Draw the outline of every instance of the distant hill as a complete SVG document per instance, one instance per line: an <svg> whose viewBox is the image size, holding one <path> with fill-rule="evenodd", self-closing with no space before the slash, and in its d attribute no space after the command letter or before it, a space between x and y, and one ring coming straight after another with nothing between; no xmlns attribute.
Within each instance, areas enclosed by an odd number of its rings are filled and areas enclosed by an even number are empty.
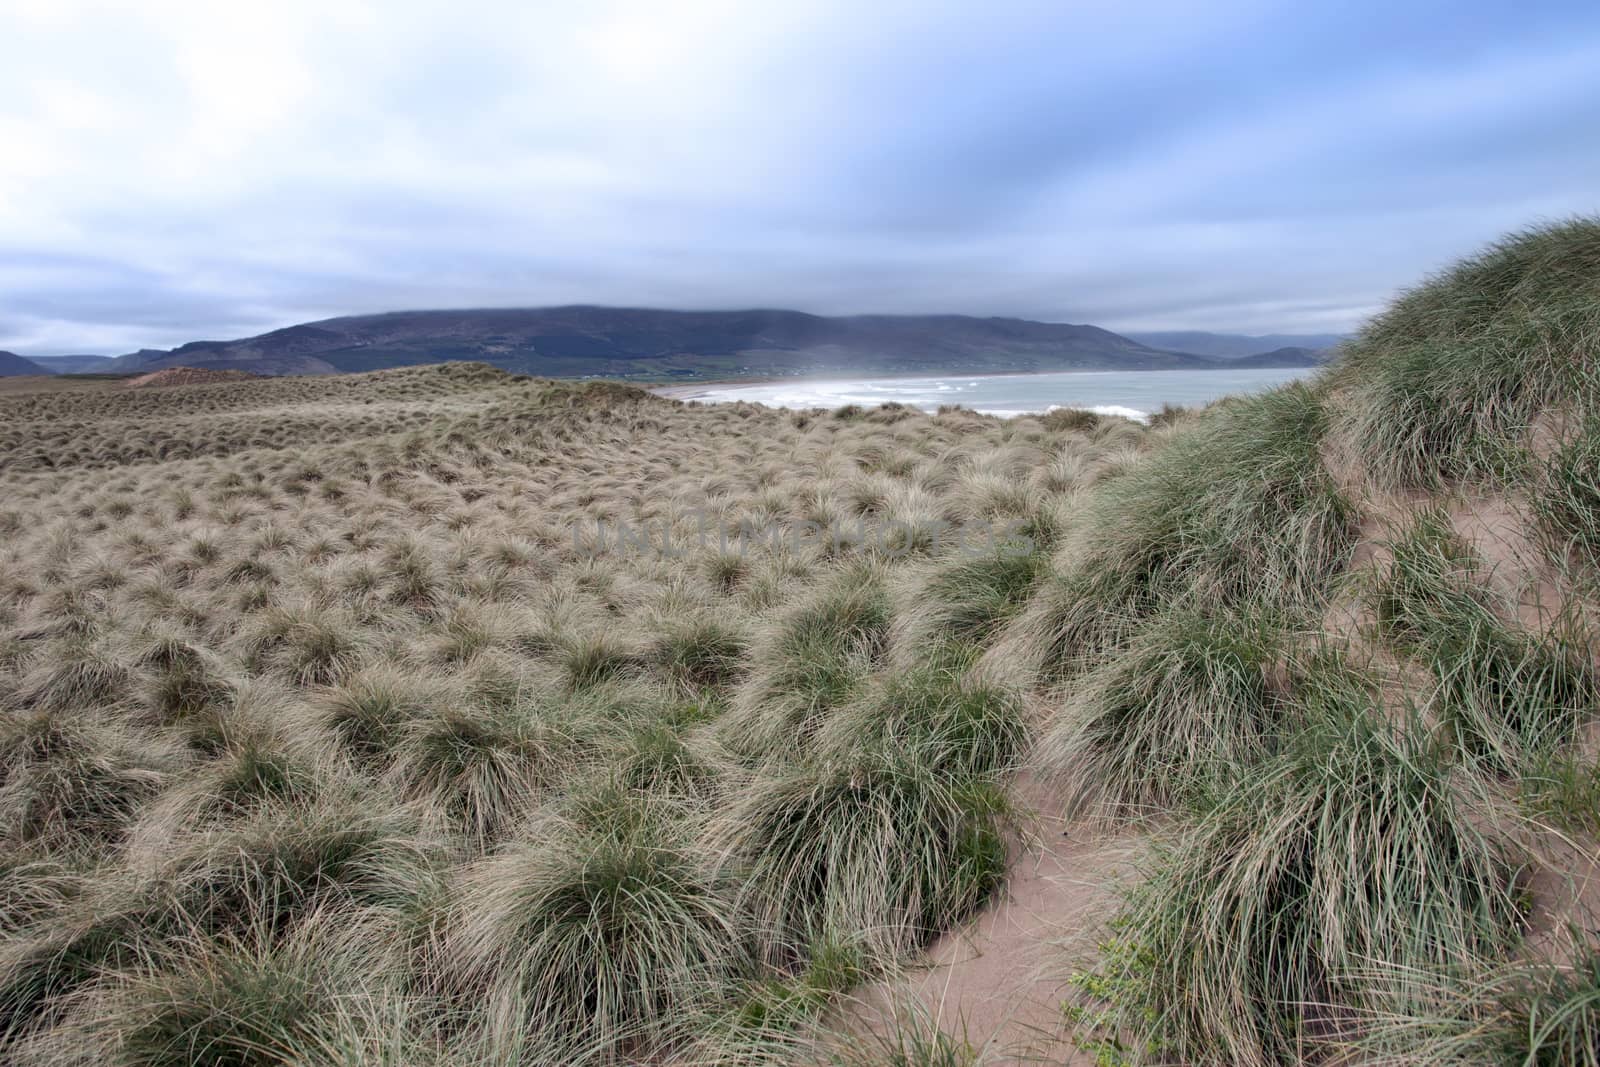
<svg viewBox="0 0 1600 1067"><path fill-rule="evenodd" d="M42 367L46 372L61 374L76 374L112 371L116 357L97 355L59 355L57 356L31 356L26 358Z"/></svg>
<svg viewBox="0 0 1600 1067"><path fill-rule="evenodd" d="M13 353L6 351L0 351L0 377L10 377L47 374L52 373L40 365Z"/></svg>
<svg viewBox="0 0 1600 1067"><path fill-rule="evenodd" d="M170 351L146 350L119 358L112 370L142 372L174 366L246 370L266 374L309 374L364 371L453 360L483 361L510 371L556 377L600 376L669 379L876 373L895 374L1211 368L1216 362L1196 355L1160 350L1094 326L959 316L876 316L826 317L785 310L694 312L584 306L548 308L416 311L345 317L298 325L241 340L191 342Z"/></svg>
<svg viewBox="0 0 1600 1067"><path fill-rule="evenodd" d="M1316 367L1328 362L1332 354L1331 347L1318 350L1299 346L1286 346L1275 350L1226 360L1222 365L1233 368Z"/></svg>
<svg viewBox="0 0 1600 1067"><path fill-rule="evenodd" d="M1315 351L1333 348L1345 340L1345 336L1334 334L1287 334L1249 335L1222 334L1199 331L1132 332L1125 335L1140 343L1157 349L1177 351L1225 359L1267 354L1287 348L1302 348Z"/></svg>

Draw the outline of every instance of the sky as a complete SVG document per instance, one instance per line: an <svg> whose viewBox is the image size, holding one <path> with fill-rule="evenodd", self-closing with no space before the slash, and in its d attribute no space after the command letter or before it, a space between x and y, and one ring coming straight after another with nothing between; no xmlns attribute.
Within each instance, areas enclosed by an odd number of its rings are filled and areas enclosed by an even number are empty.
<svg viewBox="0 0 1600 1067"><path fill-rule="evenodd" d="M0 1L0 348L27 354L106 353L238 337L328 316L401 309L594 303L683 308L791 307L821 313L959 313L1087 323L1123 330L1197 329L1247 333L1349 331L1404 287L1511 229L1600 210L1600 3L1335 3L814 0L598 0L493 4L275 0L257 3Z"/></svg>

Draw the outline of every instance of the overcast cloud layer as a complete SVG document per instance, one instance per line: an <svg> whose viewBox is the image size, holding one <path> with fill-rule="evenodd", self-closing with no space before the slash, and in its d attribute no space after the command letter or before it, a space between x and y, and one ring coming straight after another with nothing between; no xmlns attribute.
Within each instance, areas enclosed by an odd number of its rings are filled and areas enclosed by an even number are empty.
<svg viewBox="0 0 1600 1067"><path fill-rule="evenodd" d="M1600 208L1600 4L1426 3L1131 3L748 0L419 5L342 0L115 4L0 1L0 347L26 353L106 352L238 336L332 315L404 308L598 303L715 308L780 305L822 312L950 312L1015 315L1132 330L1318 331L1350 329L1403 285L1512 227Z"/></svg>

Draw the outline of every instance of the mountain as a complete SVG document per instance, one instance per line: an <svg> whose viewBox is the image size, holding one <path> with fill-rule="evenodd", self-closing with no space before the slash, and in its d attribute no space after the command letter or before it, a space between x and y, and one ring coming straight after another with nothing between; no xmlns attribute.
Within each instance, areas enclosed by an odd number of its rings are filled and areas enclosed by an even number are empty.
<svg viewBox="0 0 1600 1067"><path fill-rule="evenodd" d="M7 377L50 374L51 372L40 365L13 353L6 351L0 351L0 377Z"/></svg>
<svg viewBox="0 0 1600 1067"><path fill-rule="evenodd" d="M1318 367L1328 362L1332 354L1331 349L1314 349L1297 346L1286 346L1277 349L1248 356L1227 359L1220 365L1230 368L1263 368Z"/></svg>
<svg viewBox="0 0 1600 1067"><path fill-rule="evenodd" d="M1288 334L1248 335L1220 334L1201 331L1132 332L1125 335L1142 344L1158 349L1176 351L1226 359L1256 355L1286 348L1303 348L1315 351L1333 348L1346 339L1342 334Z"/></svg>
<svg viewBox="0 0 1600 1067"><path fill-rule="evenodd" d="M785 310L693 312L587 306L547 308L414 311L343 317L302 324L239 340L191 342L169 351L147 350L118 358L114 370L136 373L174 366L247 370L267 374L310 374L361 371L454 360L484 361L510 371L556 377L600 376L660 379L879 373L887 374L1013 372L1094 369L1196 369L1214 367L1215 361L1180 352L1162 351L1093 326L950 315L825 317Z"/></svg>
<svg viewBox="0 0 1600 1067"><path fill-rule="evenodd" d="M99 355L60 355L58 356L32 356L27 358L32 362L42 367L47 373L62 374L80 374L112 371L115 357Z"/></svg>

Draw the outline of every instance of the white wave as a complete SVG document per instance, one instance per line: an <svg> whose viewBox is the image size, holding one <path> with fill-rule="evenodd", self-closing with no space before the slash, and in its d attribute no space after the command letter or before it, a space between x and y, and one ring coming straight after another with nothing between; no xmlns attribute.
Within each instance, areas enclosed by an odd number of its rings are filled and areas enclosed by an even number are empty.
<svg viewBox="0 0 1600 1067"><path fill-rule="evenodd" d="M1297 369L1257 370L1227 371L1063 372L1033 375L996 375L965 379L931 378L794 380L707 387L693 398L709 404L742 401L795 409L834 409L848 405L874 407L891 401L931 411L951 403L1006 418L1064 407L1144 421L1163 404L1202 405L1226 394L1269 388L1306 373Z"/></svg>
<svg viewBox="0 0 1600 1067"><path fill-rule="evenodd" d="M1125 418L1136 421L1145 422L1149 420L1149 413L1135 408L1115 404L1097 405L1056 405L1052 404L1044 410L1048 411L1059 410L1064 408L1087 411L1100 415Z"/></svg>

